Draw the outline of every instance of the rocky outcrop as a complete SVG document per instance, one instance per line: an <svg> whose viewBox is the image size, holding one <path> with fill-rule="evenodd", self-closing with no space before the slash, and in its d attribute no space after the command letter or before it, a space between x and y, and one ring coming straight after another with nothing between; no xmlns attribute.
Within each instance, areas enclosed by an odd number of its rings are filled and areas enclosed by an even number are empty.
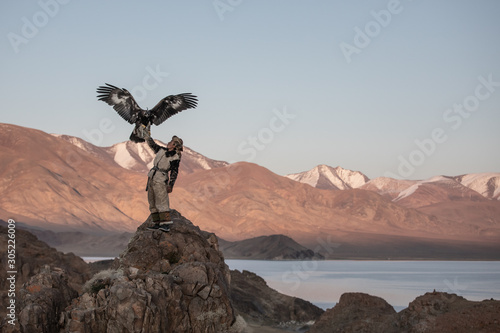
<svg viewBox="0 0 500 333"><path fill-rule="evenodd" d="M452 333L474 333L478 332L489 333L500 332L500 301L496 300L486 300L479 302L470 301L458 295L440 292L432 292L418 297L409 304L408 308L397 314L396 326L393 332L405 332L412 333L429 332Z"/></svg>
<svg viewBox="0 0 500 333"><path fill-rule="evenodd" d="M16 230L16 325L10 325L3 319L0 329L4 333L61 332L269 332L284 329L304 330L323 311L306 301L280 294L268 287L263 279L250 272L228 271L214 234L204 232L174 211L174 223L170 233L146 230L149 220L140 226L125 250L108 269L99 272L83 285L89 276L89 266L75 255L59 253L23 230ZM434 292L419 297L409 304L408 308L398 313L382 299L365 294L355 293L344 294L337 305L323 313L311 328L311 333L326 332L414 333L427 332L500 332L500 301L473 302L453 294ZM2 244L7 244L8 232L0 226ZM10 281L4 275L2 291L8 290ZM5 248L1 255L2 265L7 265ZM3 305L10 299L4 294Z"/></svg>
<svg viewBox="0 0 500 333"><path fill-rule="evenodd" d="M53 332L53 325L59 320L59 316L71 297L75 297L82 288L83 284L91 277L91 271L88 265L80 258L71 253L65 254L52 248L27 231L16 228L14 242L9 242L8 232L6 226L0 225L0 243L2 247L0 255L0 266L4 269L0 269L0 295L2 304L8 304L13 298L9 296L9 290L15 292L15 308L16 318L15 325L8 324L6 318L6 307L0 307L0 317L3 321L0 326L2 332L12 331L17 332L23 327L32 327L31 325L51 328L45 331L36 330L36 332ZM15 251L15 262L12 267L8 266L8 257L7 244L16 246L8 249ZM15 280L15 284L11 286L11 281ZM24 332L35 332L31 329ZM13 276L14 280L6 279Z"/></svg>
<svg viewBox="0 0 500 333"><path fill-rule="evenodd" d="M324 311L320 308L307 301L294 297L284 295L269 287L263 279L254 273L245 270L241 272L237 270L231 270L231 297L235 310L249 323L257 323L265 325L290 329L296 329L310 326Z"/></svg>
<svg viewBox="0 0 500 333"><path fill-rule="evenodd" d="M488 333L500 332L500 301L494 300L487 300L480 302L469 301L457 295L440 292L432 292L416 298L407 308L398 313L381 298L361 293L347 293L342 295L337 305L323 314L308 333L334 333L338 332L347 333L354 332L365 333L475 333L479 332Z"/></svg>
<svg viewBox="0 0 500 333"><path fill-rule="evenodd" d="M233 285L238 297L252 298L251 302L265 311L254 317L246 316L244 307L237 316L230 295L231 274L219 249L218 240L214 234L202 231L175 211L172 211L174 223L169 233L147 230L148 220L138 228L121 255L113 261L90 266L72 254L63 254L51 248L26 231L16 230L18 256L15 261L20 265L16 288L16 320L14 326L3 321L2 332L148 332L246 332L261 331L266 324L274 326L285 323L287 327L312 320L322 311L308 302L280 294L269 288L263 280L252 273L237 274ZM253 320L247 323L242 315ZM6 231L1 234L3 238L9 236ZM240 307L241 298L235 303Z"/></svg>
<svg viewBox="0 0 500 333"><path fill-rule="evenodd" d="M34 235L28 231L16 228L15 233L15 249L16 257L15 270L17 271L16 280L19 287L30 279L30 277L39 273L46 265L64 270L67 274L69 284L76 290L80 290L82 285L91 277L91 270L84 260L72 253L63 253L49 246ZM2 224L0 224L0 238L3 250L0 254L0 263L3 267L7 267L7 253L8 235L7 228ZM6 270L0 270L0 290L5 290L3 283L5 283Z"/></svg>
<svg viewBox="0 0 500 333"><path fill-rule="evenodd" d="M215 235L201 231L177 212L173 211L173 224L169 233L147 230L146 227L151 223L149 219L140 227L130 241L126 249L115 262L111 270L90 280L85 293L75 300L67 310L65 320L65 332L223 332L230 331L235 317L229 294L230 273L219 250Z"/></svg>
<svg viewBox="0 0 500 333"><path fill-rule="evenodd" d="M79 295L68 283L68 276L64 270L56 268L53 271L47 264L39 274L34 275L22 288L19 293L19 308L22 309L19 314L19 321L21 332L45 332L49 333L58 331L62 311L70 304L72 299Z"/></svg>
<svg viewBox="0 0 500 333"><path fill-rule="evenodd" d="M314 325L309 332L312 333L318 333L327 332L331 333L364 332L368 333L377 332L385 332L386 322L391 321L396 312L386 301L381 298L362 293L346 293L341 296L338 304L324 313Z"/></svg>

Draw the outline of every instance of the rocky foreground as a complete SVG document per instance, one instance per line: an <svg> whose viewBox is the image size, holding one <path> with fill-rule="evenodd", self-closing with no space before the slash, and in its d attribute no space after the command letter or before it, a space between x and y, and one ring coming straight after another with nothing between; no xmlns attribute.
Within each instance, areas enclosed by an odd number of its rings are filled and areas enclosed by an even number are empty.
<svg viewBox="0 0 500 333"><path fill-rule="evenodd" d="M271 302L254 297L249 300L262 311L253 312L253 323L247 324L231 297L231 273L218 247L217 237L213 234L202 231L178 213L173 211L174 222L169 233L147 230L149 219L139 227L122 254L112 264L110 268L101 271L91 277L91 268L76 256L64 255L49 247L28 232L20 230L16 235L18 243L18 262L23 266L16 288L16 318L15 325L10 324L5 311L2 315L1 332L7 332L170 332L238 332L253 331L267 315L266 324L279 326L281 321L303 326L300 322L313 322L323 311L308 302L284 295ZM280 310L280 318L270 318L267 309ZM2 227L2 245L7 239L7 230ZM3 303L7 304L9 300L6 293L1 295ZM6 263L7 255L2 255L2 266ZM292 303L298 304L293 308L287 308ZM73 258L78 269L71 264ZM249 284L248 288L255 288L255 285ZM6 284L2 290L9 289ZM247 289L251 296L253 290Z"/></svg>
<svg viewBox="0 0 500 333"><path fill-rule="evenodd" d="M434 292L419 297L409 304L408 308L398 313L382 299L362 293L345 293L335 307L324 311L306 301L281 294L269 288L263 279L250 272L230 271L225 263L215 235L202 231L174 210L174 223L170 233L146 230L149 220L138 228L124 252L107 268L92 275L91 267L72 254L63 254L51 248L26 231L18 230L16 235L17 257L15 326L9 323L7 304L11 298L7 292L10 287L5 270L0 271L2 304L0 328L2 332L86 332L90 333L115 332L280 332L286 331L307 332L381 332L385 333L408 332L500 332L500 301L490 300L472 302L453 294ZM1 246L6 248L8 237L7 228L0 227ZM3 247L0 256L2 268L7 266L7 250Z"/></svg>
<svg viewBox="0 0 500 333"><path fill-rule="evenodd" d="M347 293L342 295L338 304L324 313L316 322L308 333L349 333L353 332L376 333L422 333L426 332L441 333L456 333L461 332L480 333L491 333L500 332L500 300L487 300L480 302L472 302L454 294L439 292L429 292L411 302L407 308L398 313L384 300L380 298L361 293Z"/></svg>

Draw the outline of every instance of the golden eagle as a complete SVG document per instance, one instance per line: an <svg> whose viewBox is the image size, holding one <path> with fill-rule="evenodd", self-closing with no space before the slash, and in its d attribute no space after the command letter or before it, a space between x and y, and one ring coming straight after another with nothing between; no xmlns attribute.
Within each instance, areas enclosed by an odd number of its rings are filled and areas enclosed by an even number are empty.
<svg viewBox="0 0 500 333"><path fill-rule="evenodd" d="M190 93L184 93L176 95L171 95L164 98L154 107L150 110L144 110L140 108L129 91L106 83L106 86L100 86L97 90L98 95L97 98L105 102L113 107L121 117L130 123L135 124L135 128L130 136L130 140L134 142L144 142L139 128L142 124L149 130L151 124L159 125L172 116L184 110L197 107L198 98Z"/></svg>

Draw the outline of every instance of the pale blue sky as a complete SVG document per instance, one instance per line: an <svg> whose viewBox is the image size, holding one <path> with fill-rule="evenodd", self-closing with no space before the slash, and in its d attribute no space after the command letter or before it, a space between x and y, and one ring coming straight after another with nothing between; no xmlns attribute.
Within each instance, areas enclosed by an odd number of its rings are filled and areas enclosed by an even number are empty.
<svg viewBox="0 0 500 333"><path fill-rule="evenodd" d="M0 4L1 40L0 48L2 105L0 121L83 138L96 145L107 146L127 140L132 128L112 108L96 99L96 87L106 82L131 90L143 108L151 108L166 95L189 92L199 96L199 108L178 114L152 130L152 136L166 142L173 133L183 138L186 145L211 158L229 161L251 161L282 175L307 170L321 163L364 172L370 178L386 175L401 178L422 179L437 175L455 175L480 172L500 172L500 2L495 0L462 1L389 0L381 1L260 1L256 0L154 1L103 1L51 0L29 1L5 0Z"/></svg>

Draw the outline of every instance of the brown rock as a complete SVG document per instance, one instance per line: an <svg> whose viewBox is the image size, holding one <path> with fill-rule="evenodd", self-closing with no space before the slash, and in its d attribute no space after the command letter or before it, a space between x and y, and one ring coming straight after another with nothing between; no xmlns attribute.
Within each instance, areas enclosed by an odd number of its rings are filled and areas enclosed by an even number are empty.
<svg viewBox="0 0 500 333"><path fill-rule="evenodd" d="M351 332L368 333L373 333L380 332L387 333L391 331L386 331L387 323L391 321L396 312L386 301L381 298L362 293L346 293L341 296L338 304L324 313L314 325L309 332L312 333L347 333Z"/></svg>
<svg viewBox="0 0 500 333"><path fill-rule="evenodd" d="M140 227L130 241L127 248L114 263L113 269L107 272L108 276L98 276L89 281L86 293L76 299L66 312L66 332L202 332L224 332L229 330L235 319L228 289L229 279L229 271L216 245L216 240L211 234L202 232L177 212L173 211L173 224L169 233L147 230L146 227L151 223L149 219Z"/></svg>
<svg viewBox="0 0 500 333"><path fill-rule="evenodd" d="M457 295L440 292L433 292L417 297L407 308L397 314L384 300L377 297L359 293L347 293L342 295L338 305L326 311L308 332L313 333L327 332L331 333L340 332L346 333L353 332L388 333L489 333L500 332L500 301L493 300L478 302L470 301Z"/></svg>
<svg viewBox="0 0 500 333"><path fill-rule="evenodd" d="M81 289L85 281L89 279L91 275L89 266L80 258L71 253L65 254L52 248L27 231L15 227L15 263L13 267L7 270L8 256L7 246L9 238L6 226L0 225L0 242L1 246L0 259L0 266L4 268L0 270L0 296L2 304L8 304L12 298L7 294L11 287L8 279L12 274L15 278L16 310L16 318L20 320L21 313L28 314L33 317L36 312L44 317L36 320L48 327L53 327L53 321L57 314L52 315L44 312L55 309L60 312L65 308L64 302L68 300L69 295L72 295ZM2 321L0 327L2 332L17 332L21 329L18 321L14 327L6 322L6 307L2 306L0 310L0 317ZM22 323L28 327L33 323L31 319ZM56 295L59 288L61 295ZM12 271L16 273L6 273Z"/></svg>
<svg viewBox="0 0 500 333"><path fill-rule="evenodd" d="M400 312L397 317L397 325L398 331L411 333L426 332L434 332L451 333L500 332L500 301L490 300L479 302L470 301L455 294L451 294L440 292L432 292L418 297L410 303L408 308Z"/></svg>
<svg viewBox="0 0 500 333"><path fill-rule="evenodd" d="M84 260L72 253L62 253L44 243L31 233L20 228L16 228L15 233L16 261L14 270L17 271L16 278L16 282L19 287L26 282L31 277L41 272L42 269L46 264L53 268L57 267L64 270L67 274L69 284L76 290L80 290L82 286L91 276L91 270ZM2 246L2 251L0 254L0 263L3 267L7 267L7 250L8 236L7 229L4 225L0 225L0 238ZM0 270L0 290L6 290L4 285L6 270Z"/></svg>
<svg viewBox="0 0 500 333"><path fill-rule="evenodd" d="M40 273L30 278L20 291L18 299L20 311L18 321L22 332L32 332L49 333L59 331L59 322L62 311L68 306L73 298L77 297L78 293L69 285L67 274L62 270L52 270L47 264Z"/></svg>
<svg viewBox="0 0 500 333"><path fill-rule="evenodd" d="M249 323L294 329L302 328L306 327L316 320L323 313L322 309L304 300L294 297L282 294L271 288L267 284L263 279L254 273L244 270L242 273L237 270L231 270L231 297L235 310Z"/></svg>

